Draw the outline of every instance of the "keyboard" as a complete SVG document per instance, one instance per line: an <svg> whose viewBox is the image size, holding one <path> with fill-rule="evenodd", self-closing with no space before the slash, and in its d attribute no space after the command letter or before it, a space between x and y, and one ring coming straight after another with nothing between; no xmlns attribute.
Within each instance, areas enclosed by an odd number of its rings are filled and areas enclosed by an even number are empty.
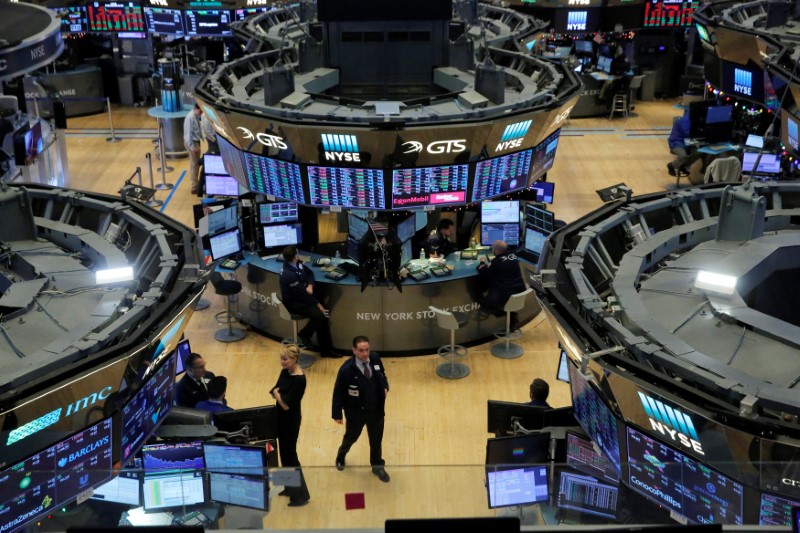
<svg viewBox="0 0 800 533"><path fill-rule="evenodd" d="M438 266L434 267L431 267L430 270L433 275L437 277L443 277L448 276L452 274L451 270L445 266Z"/></svg>
<svg viewBox="0 0 800 533"><path fill-rule="evenodd" d="M314 259L312 264L315 266L324 266L330 264L331 260L330 258L326 257L322 257Z"/></svg>
<svg viewBox="0 0 800 533"><path fill-rule="evenodd" d="M410 277L416 281L421 281L429 278L430 276L428 273L423 270L417 270L413 271L410 271L408 275Z"/></svg>
<svg viewBox="0 0 800 533"><path fill-rule="evenodd" d="M230 259L225 259L220 263L220 267L226 269L231 270L235 270L240 266L240 262L236 260Z"/></svg>
<svg viewBox="0 0 800 533"><path fill-rule="evenodd" d="M203 513L199 511L192 511L184 515L176 518L173 521L175 524L184 526L203 525L211 524L211 520Z"/></svg>
<svg viewBox="0 0 800 533"><path fill-rule="evenodd" d="M347 272L338 268L335 268L325 274L325 277L331 279L335 280L339 280L347 276Z"/></svg>

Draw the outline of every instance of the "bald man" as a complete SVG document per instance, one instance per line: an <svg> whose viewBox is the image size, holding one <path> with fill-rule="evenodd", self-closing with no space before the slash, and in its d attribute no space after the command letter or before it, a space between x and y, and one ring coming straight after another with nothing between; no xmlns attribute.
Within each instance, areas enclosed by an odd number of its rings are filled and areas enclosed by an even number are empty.
<svg viewBox="0 0 800 533"><path fill-rule="evenodd" d="M488 291L485 297L478 298L482 308L498 317L505 315L504 307L511 295L522 292L527 288L522 277L518 258L513 252L509 251L507 243L501 240L493 242L492 251L495 257L487 263L486 258L482 257L477 268L480 277L488 282ZM512 327L517 324L516 313L512 313Z"/></svg>

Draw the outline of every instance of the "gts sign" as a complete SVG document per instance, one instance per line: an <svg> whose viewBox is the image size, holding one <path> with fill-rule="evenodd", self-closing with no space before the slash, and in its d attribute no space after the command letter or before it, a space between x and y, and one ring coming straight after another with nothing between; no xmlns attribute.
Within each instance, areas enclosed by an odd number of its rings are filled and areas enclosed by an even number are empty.
<svg viewBox="0 0 800 533"><path fill-rule="evenodd" d="M434 141L425 146L420 141L410 141L406 142L401 145L407 149L403 152L407 154L414 153L419 153L423 151L423 149L430 154L436 154L459 153L466 150L466 139L460 139L456 140L452 140Z"/></svg>
<svg viewBox="0 0 800 533"><path fill-rule="evenodd" d="M255 140L265 146L277 148L281 150L285 150L288 149L288 145L284 142L282 137L266 133L258 133L254 136L252 132L248 129L243 127L238 127L236 128L242 131L242 135L245 140Z"/></svg>

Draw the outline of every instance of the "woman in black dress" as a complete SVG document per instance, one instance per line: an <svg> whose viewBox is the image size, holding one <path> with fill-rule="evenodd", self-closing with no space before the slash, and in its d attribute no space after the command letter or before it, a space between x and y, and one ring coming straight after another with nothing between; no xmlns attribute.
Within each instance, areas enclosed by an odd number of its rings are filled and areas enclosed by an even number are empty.
<svg viewBox="0 0 800 533"><path fill-rule="evenodd" d="M282 467L296 467L300 474L300 487L287 487L279 494L290 497L289 507L302 506L308 503L311 498L302 472L297 454L297 442L302 418L301 403L306 387L306 377L303 370L298 363L300 352L296 345L287 345L282 350L280 357L282 369L276 384L269 393L276 399L277 409L278 439L280 459Z"/></svg>

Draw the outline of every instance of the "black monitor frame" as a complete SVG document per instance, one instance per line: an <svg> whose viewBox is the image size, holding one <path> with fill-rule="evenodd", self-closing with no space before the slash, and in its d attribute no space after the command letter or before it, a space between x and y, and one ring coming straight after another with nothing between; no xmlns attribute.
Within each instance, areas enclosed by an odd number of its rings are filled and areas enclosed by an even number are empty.
<svg viewBox="0 0 800 533"><path fill-rule="evenodd" d="M495 400L487 400L487 432L493 433L497 436L503 436L512 434L514 430L514 421L518 421L525 429L529 430L542 429L544 421L544 412L547 408L531 405L528 403L518 403Z"/></svg>
<svg viewBox="0 0 800 533"><path fill-rule="evenodd" d="M551 432L545 431L491 438L487 439L485 465L501 468L512 465L523 465L544 464L550 461ZM520 448L524 449L523 453L517 457L517 452Z"/></svg>
<svg viewBox="0 0 800 533"><path fill-rule="evenodd" d="M275 405L253 407L218 413L214 414L214 425L219 431L235 432L246 426L250 428L248 440L253 441L261 441L277 438L277 414Z"/></svg>

